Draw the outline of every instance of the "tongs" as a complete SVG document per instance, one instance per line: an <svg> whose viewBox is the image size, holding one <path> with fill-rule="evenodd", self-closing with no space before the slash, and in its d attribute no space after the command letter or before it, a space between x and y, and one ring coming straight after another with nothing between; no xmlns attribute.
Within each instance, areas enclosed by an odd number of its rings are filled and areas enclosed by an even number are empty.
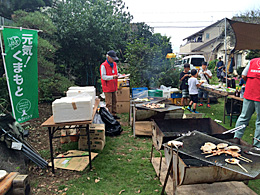
<svg viewBox="0 0 260 195"><path fill-rule="evenodd" d="M230 130L224 132L221 134L233 133L246 127L246 125L242 124L244 125L241 125Z"/></svg>

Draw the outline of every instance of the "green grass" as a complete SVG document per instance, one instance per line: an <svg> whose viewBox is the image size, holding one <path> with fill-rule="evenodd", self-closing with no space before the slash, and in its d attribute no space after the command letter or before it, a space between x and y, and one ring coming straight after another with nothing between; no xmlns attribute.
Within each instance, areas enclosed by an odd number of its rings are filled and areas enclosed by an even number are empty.
<svg viewBox="0 0 260 195"><path fill-rule="evenodd" d="M151 163L149 162L152 141L150 137L140 137L134 138L132 135L131 127L127 126L123 126L124 131L120 136L114 137L106 137L106 143L105 147L93 161L93 168L92 172L87 169L82 172L80 178L70 180L64 185L59 186L59 190L65 189L65 185L69 189L66 191L67 195L73 194L77 195L88 194L86 195L113 194L119 194L120 190L124 194L135 194L139 192L142 194L160 194L162 188ZM217 119L223 121L223 112L224 100L219 98L219 103L211 105L211 108L202 107L198 107L197 110L202 113L205 113L205 117L209 117L213 119ZM243 139L251 144L254 131L254 124L256 117L255 114L250 122L250 124L245 133ZM260 194L260 180L249 181L249 187L253 189L258 194ZM230 129L235 126L235 119L232 127L229 127L229 119L226 117L226 124L221 123L225 128ZM70 145L65 145L62 150L70 149L75 147L75 143ZM128 115L126 114L120 116L126 122L128 119Z"/></svg>
<svg viewBox="0 0 260 195"><path fill-rule="evenodd" d="M151 138L144 137L138 138L132 137L131 127L124 126L124 132L120 136L114 137L106 137L106 146L93 161L93 170L89 172L86 170L82 172L82 176L78 179L69 181L68 185L73 184L66 193L69 194L94 194L92 195L101 194L118 194L122 189L124 194L136 194L139 190L143 194L158 194L158 191L161 191L160 183L157 177L152 165L149 160L151 148ZM95 180L98 181L96 184Z"/></svg>

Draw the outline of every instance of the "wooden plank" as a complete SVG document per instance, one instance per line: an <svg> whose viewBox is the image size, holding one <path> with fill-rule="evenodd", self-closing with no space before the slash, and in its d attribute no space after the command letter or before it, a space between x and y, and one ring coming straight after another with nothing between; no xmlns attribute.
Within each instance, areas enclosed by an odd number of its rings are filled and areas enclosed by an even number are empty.
<svg viewBox="0 0 260 195"><path fill-rule="evenodd" d="M243 102L244 99L239 97L237 97L234 95L230 95L227 97L238 100Z"/></svg>
<svg viewBox="0 0 260 195"><path fill-rule="evenodd" d="M176 194L181 195L191 195L189 194L198 195L206 195L210 194L219 195L219 194L224 195L236 194L251 195L257 195L254 191L250 189L247 185L242 182L232 181L228 182L217 182L209 184L202 184L184 185L178 186L177 189ZM162 162L161 175L160 180L162 185L164 184L164 180L166 175L167 169L165 158L163 158ZM166 187L166 193L169 194L173 194L173 182L171 177L169 177ZM152 163L157 175L159 175L159 166L160 158L152 158Z"/></svg>
<svg viewBox="0 0 260 195"><path fill-rule="evenodd" d="M153 122L151 121L136 121L135 124L135 135L144 136L152 136L152 126Z"/></svg>
<svg viewBox="0 0 260 195"><path fill-rule="evenodd" d="M0 183L0 193L1 195L4 194L11 188L13 179L20 173L17 172L12 172L6 176Z"/></svg>

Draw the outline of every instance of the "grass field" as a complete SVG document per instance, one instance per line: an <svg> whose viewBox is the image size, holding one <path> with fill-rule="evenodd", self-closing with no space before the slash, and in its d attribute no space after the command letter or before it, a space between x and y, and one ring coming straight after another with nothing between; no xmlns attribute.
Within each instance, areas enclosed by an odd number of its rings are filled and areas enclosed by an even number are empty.
<svg viewBox="0 0 260 195"><path fill-rule="evenodd" d="M92 171L83 171L80 178L71 180L65 185L60 185L58 189L63 190L65 187L69 189L65 192L68 194L76 194L80 195L85 194L91 195L104 194L160 194L162 187L157 177L152 165L149 160L152 142L151 137L133 137L131 129L129 126L123 126L124 131L120 136L114 137L106 137L106 145L103 151L97 156L93 162L94 167ZM209 117L213 119L217 119L223 121L223 106L224 102L223 99L219 99L219 103L213 104L211 108L201 107L197 109L200 113L205 113L205 117ZM254 115L244 135L243 139L250 143L252 143L254 128L254 123L256 116ZM258 194L260 194L260 180L249 181L249 187L254 190ZM231 129L236 124L234 122L232 127L229 127L229 120L226 118L226 124L220 123L228 129ZM121 116L125 122L129 119L127 114Z"/></svg>

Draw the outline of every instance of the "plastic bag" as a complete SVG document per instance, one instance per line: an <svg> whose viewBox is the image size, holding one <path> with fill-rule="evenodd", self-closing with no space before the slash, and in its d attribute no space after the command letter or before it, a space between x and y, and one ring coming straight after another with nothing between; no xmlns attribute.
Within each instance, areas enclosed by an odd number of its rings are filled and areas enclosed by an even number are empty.
<svg viewBox="0 0 260 195"><path fill-rule="evenodd" d="M104 124L103 119L102 121L101 115L97 112L95 115L92 123L95 124Z"/></svg>
<svg viewBox="0 0 260 195"><path fill-rule="evenodd" d="M115 120L111 113L104 107L101 107L99 113L103 122L105 123L105 127L106 135L111 136L119 135L123 131L120 124L117 120Z"/></svg>

